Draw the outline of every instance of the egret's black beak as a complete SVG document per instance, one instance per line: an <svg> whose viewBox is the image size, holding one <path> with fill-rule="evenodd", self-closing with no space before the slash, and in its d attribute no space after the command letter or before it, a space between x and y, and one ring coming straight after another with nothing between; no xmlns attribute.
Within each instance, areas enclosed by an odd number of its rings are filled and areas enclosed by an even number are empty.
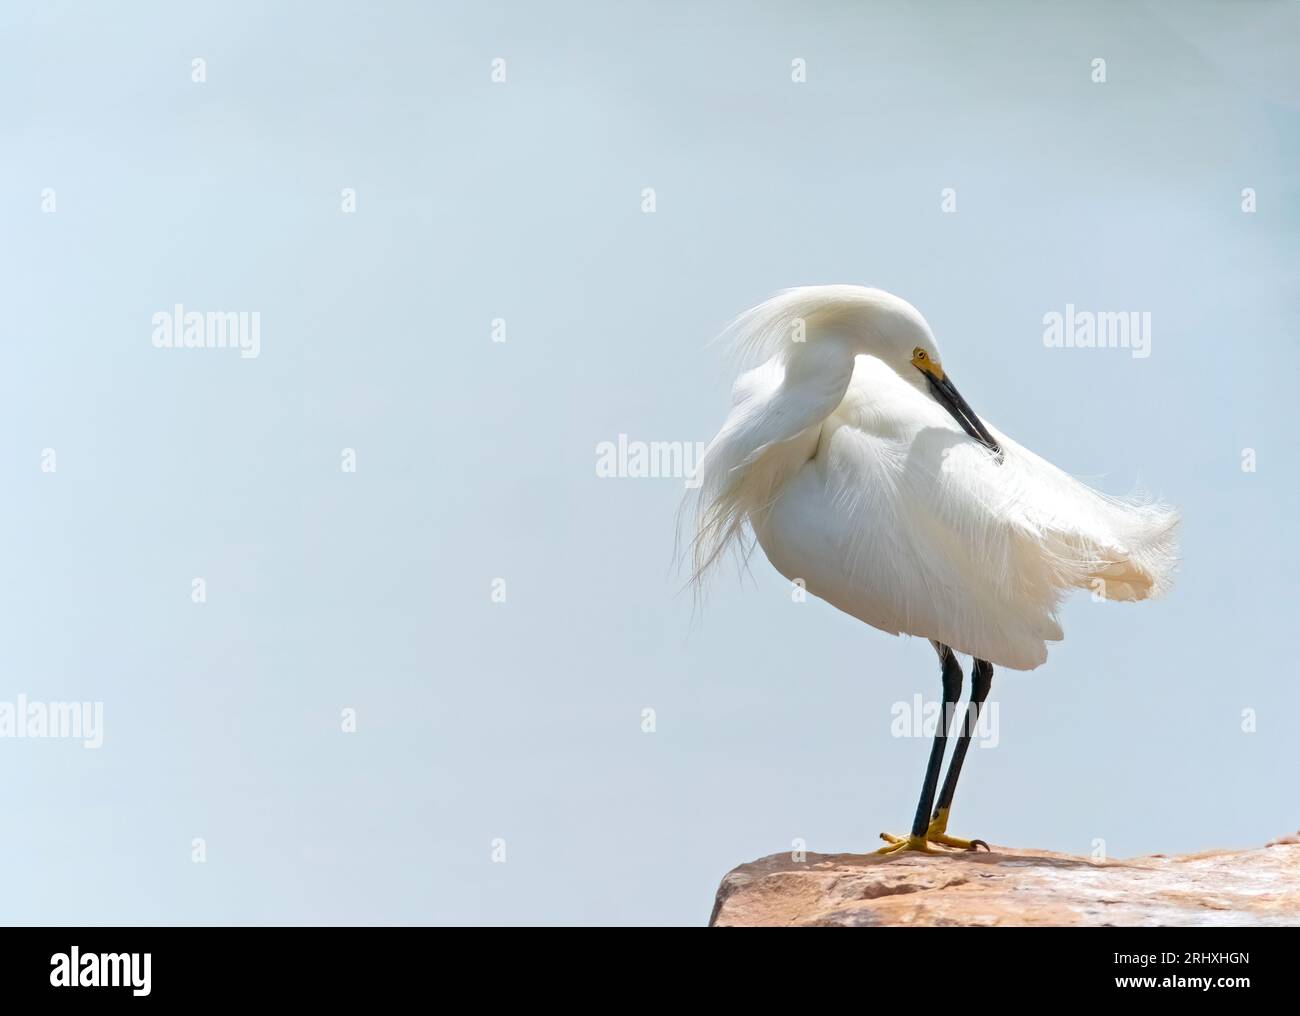
<svg viewBox="0 0 1300 1016"><path fill-rule="evenodd" d="M938 402L945 407L967 434L982 444L994 453L996 461L1001 462L1004 457L1001 448L947 376L940 380L936 379L931 373L925 371L931 392Z"/></svg>

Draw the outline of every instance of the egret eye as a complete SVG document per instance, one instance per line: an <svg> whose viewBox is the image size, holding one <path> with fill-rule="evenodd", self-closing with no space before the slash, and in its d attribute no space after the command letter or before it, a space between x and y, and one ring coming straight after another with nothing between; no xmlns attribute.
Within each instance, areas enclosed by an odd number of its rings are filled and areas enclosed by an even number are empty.
<svg viewBox="0 0 1300 1016"><path fill-rule="evenodd" d="M914 351L914 357L919 360L923 361L927 359L927 355L924 349L917 347Z"/></svg>

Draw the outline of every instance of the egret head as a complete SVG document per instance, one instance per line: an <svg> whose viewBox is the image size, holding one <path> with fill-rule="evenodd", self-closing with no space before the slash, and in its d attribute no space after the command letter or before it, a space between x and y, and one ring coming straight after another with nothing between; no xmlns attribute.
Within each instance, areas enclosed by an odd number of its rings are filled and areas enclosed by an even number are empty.
<svg viewBox="0 0 1300 1016"><path fill-rule="evenodd" d="M912 351L911 365L925 377L931 394L953 417L967 434L991 450L1000 461L1002 454L1000 446L962 396L944 370L932 341L916 345Z"/></svg>
<svg viewBox="0 0 1300 1016"><path fill-rule="evenodd" d="M867 355L884 363L904 380L941 403L967 434L1001 457L1000 446L959 393L944 368L933 334L923 315L907 301L883 290L853 285L828 285L793 288L743 314L733 323L735 348L756 364L780 357L797 364L802 359L807 370L814 372L829 363L832 370L851 372L854 357ZM830 361L817 357L823 351L832 353Z"/></svg>
<svg viewBox="0 0 1300 1016"><path fill-rule="evenodd" d="M999 445L960 394L945 370L932 332L925 318L909 302L882 290L857 287L834 287L836 296L840 298L837 307L855 315L861 345L857 351L878 358L888 365L902 378L925 390L949 412L967 434L988 448L1000 461L1002 453Z"/></svg>

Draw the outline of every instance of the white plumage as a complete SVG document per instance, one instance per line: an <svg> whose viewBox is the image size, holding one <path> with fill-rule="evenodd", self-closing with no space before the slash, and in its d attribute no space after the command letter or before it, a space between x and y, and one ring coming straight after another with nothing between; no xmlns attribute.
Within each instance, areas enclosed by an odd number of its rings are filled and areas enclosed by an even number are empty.
<svg viewBox="0 0 1300 1016"><path fill-rule="evenodd" d="M698 473L694 573L699 582L730 547L743 547L750 528L776 570L840 609L881 630L924 637L985 661L1016 669L1031 669L1046 661L1046 642L1063 638L1056 614L1064 594L1081 587L1117 600L1142 600L1166 591L1175 562L1177 513L1166 505L1099 494L985 423L1002 452L998 456L936 398L927 370L942 381L946 369L926 321L910 304L883 291L854 286L820 286L789 290L742 315L731 328L740 353L758 364L735 382L732 411L704 454Z"/></svg>

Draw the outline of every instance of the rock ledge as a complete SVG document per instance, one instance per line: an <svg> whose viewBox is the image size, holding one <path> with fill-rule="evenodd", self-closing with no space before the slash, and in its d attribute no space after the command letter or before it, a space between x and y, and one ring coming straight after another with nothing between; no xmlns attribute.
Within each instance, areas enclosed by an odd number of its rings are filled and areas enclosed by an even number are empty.
<svg viewBox="0 0 1300 1016"><path fill-rule="evenodd" d="M939 857L914 853L891 856L807 853L800 863L788 853L771 855L738 867L723 877L709 926L1187 926L1300 925L1300 837L1299 833L1258 849L1101 861L1050 852L993 847L990 853L954 851Z"/></svg>

